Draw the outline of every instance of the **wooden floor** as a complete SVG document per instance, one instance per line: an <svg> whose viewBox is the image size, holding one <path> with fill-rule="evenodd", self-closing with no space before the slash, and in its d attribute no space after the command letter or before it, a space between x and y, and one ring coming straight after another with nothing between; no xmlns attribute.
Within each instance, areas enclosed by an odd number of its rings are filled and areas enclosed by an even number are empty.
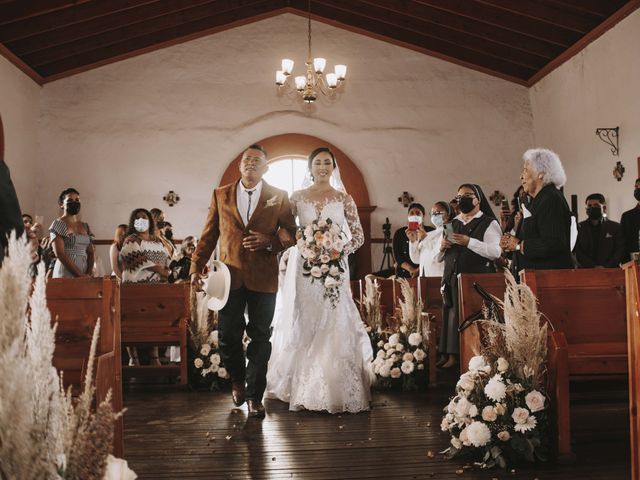
<svg viewBox="0 0 640 480"><path fill-rule="evenodd" d="M125 393L125 457L141 479L333 479L507 479L629 479L629 450L624 415L620 415L620 405L594 407L572 406L572 414L577 462L567 465L549 464L523 467L514 472L501 470L481 471L471 469L463 462L447 461L438 452L447 447L448 437L439 430L443 407L452 391L452 384L420 393L374 392L373 411L354 415L334 415L306 412L289 412L285 403L266 401L267 415L264 421L247 419L246 408L232 409L229 392L197 392L173 389L169 387L132 391Z"/></svg>

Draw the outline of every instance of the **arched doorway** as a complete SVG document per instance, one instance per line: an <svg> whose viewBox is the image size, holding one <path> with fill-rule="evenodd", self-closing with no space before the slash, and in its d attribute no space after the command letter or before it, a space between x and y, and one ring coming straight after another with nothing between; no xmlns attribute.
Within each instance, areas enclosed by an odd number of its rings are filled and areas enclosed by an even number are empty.
<svg viewBox="0 0 640 480"><path fill-rule="evenodd" d="M353 198L357 206L365 237L364 245L356 252L356 275L358 279L371 272L371 213L376 207L370 205L369 195L363 175L353 161L341 150L330 142L314 136L302 134L295 134L291 133L266 138L256 142L263 146L268 153L271 163L281 162L285 159L292 160L304 160L309 153L319 146L327 146L335 153L337 161L340 167L342 179L346 189ZM225 185L239 180L239 163L242 152L229 165L221 178L220 185Z"/></svg>

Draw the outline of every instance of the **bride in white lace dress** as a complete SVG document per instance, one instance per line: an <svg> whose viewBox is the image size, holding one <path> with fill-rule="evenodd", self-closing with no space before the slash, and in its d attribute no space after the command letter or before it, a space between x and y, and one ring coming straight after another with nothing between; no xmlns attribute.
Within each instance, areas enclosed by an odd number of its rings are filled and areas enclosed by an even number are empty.
<svg viewBox="0 0 640 480"><path fill-rule="evenodd" d="M302 410L327 411L331 413L364 411L370 408L370 386L374 377L371 366L373 351L358 310L352 298L346 255L353 253L363 244L364 238L355 203L342 187L333 153L328 148L318 148L309 156L309 169L314 183L307 188L294 192L290 199L300 226L306 226L317 219L330 219L349 234L345 248L344 269L335 308L324 294L324 286L302 275L302 259L297 247L292 247L288 252L286 271L281 277L274 318L272 340L273 349L268 368L266 396L288 402L290 410ZM338 180L338 189L331 187L331 178Z"/></svg>

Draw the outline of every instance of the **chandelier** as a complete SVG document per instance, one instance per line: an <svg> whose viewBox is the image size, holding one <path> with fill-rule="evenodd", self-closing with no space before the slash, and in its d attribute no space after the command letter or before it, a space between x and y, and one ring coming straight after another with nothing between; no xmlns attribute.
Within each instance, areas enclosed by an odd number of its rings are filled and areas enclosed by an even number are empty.
<svg viewBox="0 0 640 480"><path fill-rule="evenodd" d="M343 85L346 75L347 65L335 65L334 73L330 73L324 74L326 63L326 59L321 57L313 58L312 54L311 25L311 0L308 1L308 52L305 75L295 76L292 85L291 78L294 66L294 61L290 59L282 59L281 70L276 70L276 83L279 93L294 94L297 92L305 103L311 104L317 100L320 94L331 100L335 99L337 90Z"/></svg>

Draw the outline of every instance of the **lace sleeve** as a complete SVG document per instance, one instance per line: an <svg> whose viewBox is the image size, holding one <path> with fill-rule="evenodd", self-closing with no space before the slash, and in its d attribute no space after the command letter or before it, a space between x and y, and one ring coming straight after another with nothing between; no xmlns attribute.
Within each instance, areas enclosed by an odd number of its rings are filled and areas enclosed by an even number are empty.
<svg viewBox="0 0 640 480"><path fill-rule="evenodd" d="M346 195L344 198L344 207L345 217L351 233L352 237L351 241L345 247L345 252L349 254L353 253L363 245L364 241L364 233L360 222L356 204L350 195Z"/></svg>

